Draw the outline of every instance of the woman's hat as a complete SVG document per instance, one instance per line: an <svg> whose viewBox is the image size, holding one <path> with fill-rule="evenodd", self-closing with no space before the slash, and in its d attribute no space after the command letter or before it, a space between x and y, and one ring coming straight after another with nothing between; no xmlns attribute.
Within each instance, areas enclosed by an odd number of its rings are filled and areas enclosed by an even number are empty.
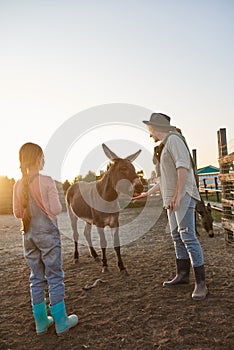
<svg viewBox="0 0 234 350"><path fill-rule="evenodd" d="M175 126L170 125L170 117L162 113L153 113L151 116L149 121L142 121L147 125L151 125L157 128L162 129L171 130L175 129Z"/></svg>

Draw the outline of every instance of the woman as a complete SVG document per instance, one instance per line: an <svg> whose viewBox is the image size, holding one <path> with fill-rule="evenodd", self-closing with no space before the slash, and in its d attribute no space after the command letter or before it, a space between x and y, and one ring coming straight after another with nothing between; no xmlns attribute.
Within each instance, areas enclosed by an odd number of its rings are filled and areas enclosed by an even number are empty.
<svg viewBox="0 0 234 350"><path fill-rule="evenodd" d="M166 208L172 237L175 249L177 272L175 278L170 281L164 282L163 285L168 287L180 284L189 284L190 263L192 264L195 276L195 288L192 294L193 300L201 300L205 298L208 292L205 281L205 274L203 252L195 232L195 209L196 201L200 200L200 196L196 184L192 163L192 159L186 142L181 133L176 130L176 127L170 125L170 117L161 113L153 113L149 121L143 121L147 126L151 136L156 142L161 141L154 158L156 165L156 171L159 182L152 188L148 191L134 198L134 200L146 197L160 190L162 194L164 208Z"/></svg>
<svg viewBox="0 0 234 350"><path fill-rule="evenodd" d="M30 279L30 287L32 307L36 326L36 331L38 335L45 333L55 320L56 333L59 335L66 331L78 323L78 317L75 315L67 316L64 301L64 274L62 268L62 259L60 234L58 229L56 216L60 213L62 208L59 199L55 184L51 177L39 174L39 171L43 169L44 163L44 156L41 147L33 143L26 143L20 148L19 153L20 168L22 173L22 178L14 185L13 200L13 210L16 217L22 219L22 226L24 254L27 263L31 270ZM45 295L45 289L46 281L48 284L50 302L50 309L52 317L47 315Z"/></svg>

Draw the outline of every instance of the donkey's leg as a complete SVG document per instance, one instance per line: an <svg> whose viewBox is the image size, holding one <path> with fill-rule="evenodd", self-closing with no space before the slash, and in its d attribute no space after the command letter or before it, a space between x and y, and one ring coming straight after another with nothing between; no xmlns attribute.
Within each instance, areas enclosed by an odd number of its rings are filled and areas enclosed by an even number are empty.
<svg viewBox="0 0 234 350"><path fill-rule="evenodd" d="M98 255L95 250L92 244L91 235L91 233L92 225L88 223L85 224L84 235L88 243L90 254L94 259L98 261Z"/></svg>
<svg viewBox="0 0 234 350"><path fill-rule="evenodd" d="M119 233L119 227L115 227L111 229L113 234L114 244L114 248L116 252L118 261L118 265L120 272L125 271L126 273L126 269L123 263L120 250L120 246Z"/></svg>
<svg viewBox="0 0 234 350"><path fill-rule="evenodd" d="M79 258L78 245L78 241L79 235L77 227L77 223L78 219L76 215L73 212L70 207L69 205L67 208L70 219L71 225L73 232L73 237L75 248L74 253L74 257L75 263L77 263Z"/></svg>
<svg viewBox="0 0 234 350"><path fill-rule="evenodd" d="M105 236L104 228L100 227L97 227L98 232L100 239L100 244L102 252L102 263L103 269L102 267L102 272L107 272L108 270L108 266L107 262L106 253L107 242Z"/></svg>

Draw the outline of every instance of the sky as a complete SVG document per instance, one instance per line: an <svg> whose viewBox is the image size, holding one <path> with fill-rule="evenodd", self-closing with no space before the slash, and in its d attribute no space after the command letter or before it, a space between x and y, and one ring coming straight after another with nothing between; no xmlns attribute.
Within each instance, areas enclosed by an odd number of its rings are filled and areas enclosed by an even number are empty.
<svg viewBox="0 0 234 350"><path fill-rule="evenodd" d="M211 164L218 167L217 131L221 128L227 128L228 152L234 152L234 128L233 123L234 97L234 49L233 45L234 29L234 0L75 0L0 0L0 43L1 47L0 64L0 174L20 179L18 151L22 144L29 141L40 144L44 150L49 148L58 134L63 145L63 138L69 138L70 132L73 136L71 143L64 152L59 153L59 148L52 147L54 160L60 157L61 170L53 173L51 154L47 160L51 165L44 171L59 180L73 179L80 171L99 170L107 161L100 145L105 141L118 154L124 157L142 148L142 152L135 165L143 168L148 178L154 167L150 157L154 146L142 121L149 118L152 111L168 114L171 118L171 124L181 128L191 149L197 149L198 168ZM143 112L134 121L128 113L129 106ZM96 111L103 106L104 115L110 106L112 118L104 121L105 117ZM113 111L120 106L126 121ZM72 125L71 120L79 121L74 132ZM90 119L86 118L86 111L93 111L88 114Z"/></svg>

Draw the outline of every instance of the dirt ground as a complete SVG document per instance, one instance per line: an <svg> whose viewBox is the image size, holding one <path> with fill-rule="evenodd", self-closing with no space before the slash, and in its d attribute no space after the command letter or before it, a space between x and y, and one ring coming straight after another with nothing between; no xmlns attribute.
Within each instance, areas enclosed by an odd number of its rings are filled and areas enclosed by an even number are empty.
<svg viewBox="0 0 234 350"><path fill-rule="evenodd" d="M166 219L163 213L159 219L147 233L122 247L122 254L129 276L121 275L116 266L116 259L113 249L108 249L109 272L103 275L101 271L101 266L90 258L86 247L81 247L80 262L76 265L73 261L73 242L67 235L61 234L63 251L63 267L65 275L66 297L65 297L67 313L78 313L80 324L61 337L56 336L54 326L51 327L46 335L37 337L31 309L29 290L29 269L24 260L22 250L22 238L19 230L20 222L10 215L0 215L1 264L0 264L1 273L0 346L1 350L42 349L112 350L116 349L137 350L149 350L153 349L168 350L230 350L234 348L233 275L233 248L225 243L221 230L216 226L214 238L209 238L203 231L199 238L204 251L209 292L208 298L197 303L191 299L194 282L193 273L189 285L164 288L162 282L174 276L174 250L169 234L165 233ZM122 222L132 220L140 208L122 210L121 218ZM102 278L106 283L98 283L96 287L89 290L82 289L88 283L92 283L98 278ZM150 214L154 216L154 208Z"/></svg>

